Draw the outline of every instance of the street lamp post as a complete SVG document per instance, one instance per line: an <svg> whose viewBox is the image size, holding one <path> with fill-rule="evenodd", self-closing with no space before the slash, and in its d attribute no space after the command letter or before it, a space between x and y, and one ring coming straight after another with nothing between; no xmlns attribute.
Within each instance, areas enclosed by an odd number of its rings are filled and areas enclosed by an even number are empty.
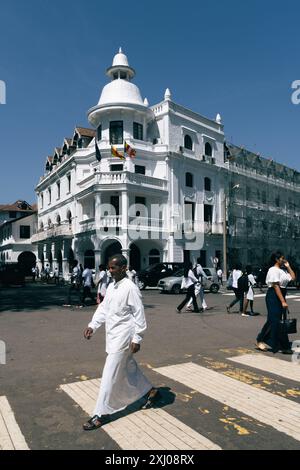
<svg viewBox="0 0 300 470"><path fill-rule="evenodd" d="M227 281L227 199L226 190L224 189L223 210L223 272L224 280ZM232 190L239 189L240 185L236 184L231 188Z"/></svg>

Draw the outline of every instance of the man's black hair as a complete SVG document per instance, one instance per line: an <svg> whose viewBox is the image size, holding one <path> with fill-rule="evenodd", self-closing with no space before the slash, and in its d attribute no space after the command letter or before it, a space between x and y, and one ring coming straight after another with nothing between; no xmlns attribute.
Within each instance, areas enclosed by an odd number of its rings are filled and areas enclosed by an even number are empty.
<svg viewBox="0 0 300 470"><path fill-rule="evenodd" d="M116 264L121 267L123 266L127 266L127 259L121 254L117 254L115 255L114 255L109 258L109 262L113 261L111 260L116 260Z"/></svg>

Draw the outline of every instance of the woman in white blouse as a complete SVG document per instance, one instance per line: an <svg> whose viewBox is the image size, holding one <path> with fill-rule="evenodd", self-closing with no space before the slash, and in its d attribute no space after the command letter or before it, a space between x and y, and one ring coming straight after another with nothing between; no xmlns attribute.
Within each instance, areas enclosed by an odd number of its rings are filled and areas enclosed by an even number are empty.
<svg viewBox="0 0 300 470"><path fill-rule="evenodd" d="M187 289L187 292L186 297L176 309L177 313L181 313L182 308L187 304L191 297L193 302L194 312L200 313L199 312L199 310L195 294L195 285L198 281L192 270L192 263L190 263L184 267L184 275L181 286L181 289Z"/></svg>
<svg viewBox="0 0 300 470"><path fill-rule="evenodd" d="M271 256L272 267L268 271L266 279L266 284L268 285L268 289L266 297L266 302L268 313L267 321L260 332L257 337L257 348L264 351L270 347L274 354L280 350L286 354L292 354L289 339L287 334L283 335L280 331L280 322L284 310L288 308L288 305L285 299L287 285L290 281L295 279L295 274L282 253L278 251Z"/></svg>

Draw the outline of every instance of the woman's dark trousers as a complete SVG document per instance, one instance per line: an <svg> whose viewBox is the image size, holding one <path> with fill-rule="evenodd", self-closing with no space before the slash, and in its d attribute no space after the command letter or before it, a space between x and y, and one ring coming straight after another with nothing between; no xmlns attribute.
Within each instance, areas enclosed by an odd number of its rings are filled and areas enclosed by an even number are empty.
<svg viewBox="0 0 300 470"><path fill-rule="evenodd" d="M235 294L235 300L233 300L229 306L229 308L230 308L236 304L238 302L240 302L240 313L244 312L243 311L244 293L244 292L237 289L238 288L233 288L233 290Z"/></svg>
<svg viewBox="0 0 300 470"><path fill-rule="evenodd" d="M190 286L189 286L187 290L186 298L183 301L177 308L180 312L181 311L183 307L187 304L191 297L192 297L194 310L195 312L199 312L199 310L195 295L195 288L194 284Z"/></svg>
<svg viewBox="0 0 300 470"><path fill-rule="evenodd" d="M281 332L280 327L280 322L283 313L283 309L280 301L276 294L276 290L272 287L268 289L266 297L266 303L268 312L267 321L260 332L257 337L257 342L263 342L270 346L274 354L280 350L286 350L290 349L290 345L288 335ZM282 292L285 298L285 293L283 290Z"/></svg>

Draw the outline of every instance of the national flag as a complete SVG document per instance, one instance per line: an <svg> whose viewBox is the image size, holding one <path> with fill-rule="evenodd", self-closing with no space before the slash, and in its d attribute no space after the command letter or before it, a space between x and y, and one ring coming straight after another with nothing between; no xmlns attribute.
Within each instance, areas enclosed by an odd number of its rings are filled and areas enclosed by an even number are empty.
<svg viewBox="0 0 300 470"><path fill-rule="evenodd" d="M98 147L97 141L95 138L95 154L96 158L100 163L101 159L101 155L100 151Z"/></svg>
<svg viewBox="0 0 300 470"><path fill-rule="evenodd" d="M127 153L127 154L130 158L134 158L136 155L136 150L133 148L125 141L124 146L124 154Z"/></svg>
<svg viewBox="0 0 300 470"><path fill-rule="evenodd" d="M113 156L117 157L121 159L125 159L125 156L116 149L116 147L112 146L111 147L111 152L112 156Z"/></svg>

